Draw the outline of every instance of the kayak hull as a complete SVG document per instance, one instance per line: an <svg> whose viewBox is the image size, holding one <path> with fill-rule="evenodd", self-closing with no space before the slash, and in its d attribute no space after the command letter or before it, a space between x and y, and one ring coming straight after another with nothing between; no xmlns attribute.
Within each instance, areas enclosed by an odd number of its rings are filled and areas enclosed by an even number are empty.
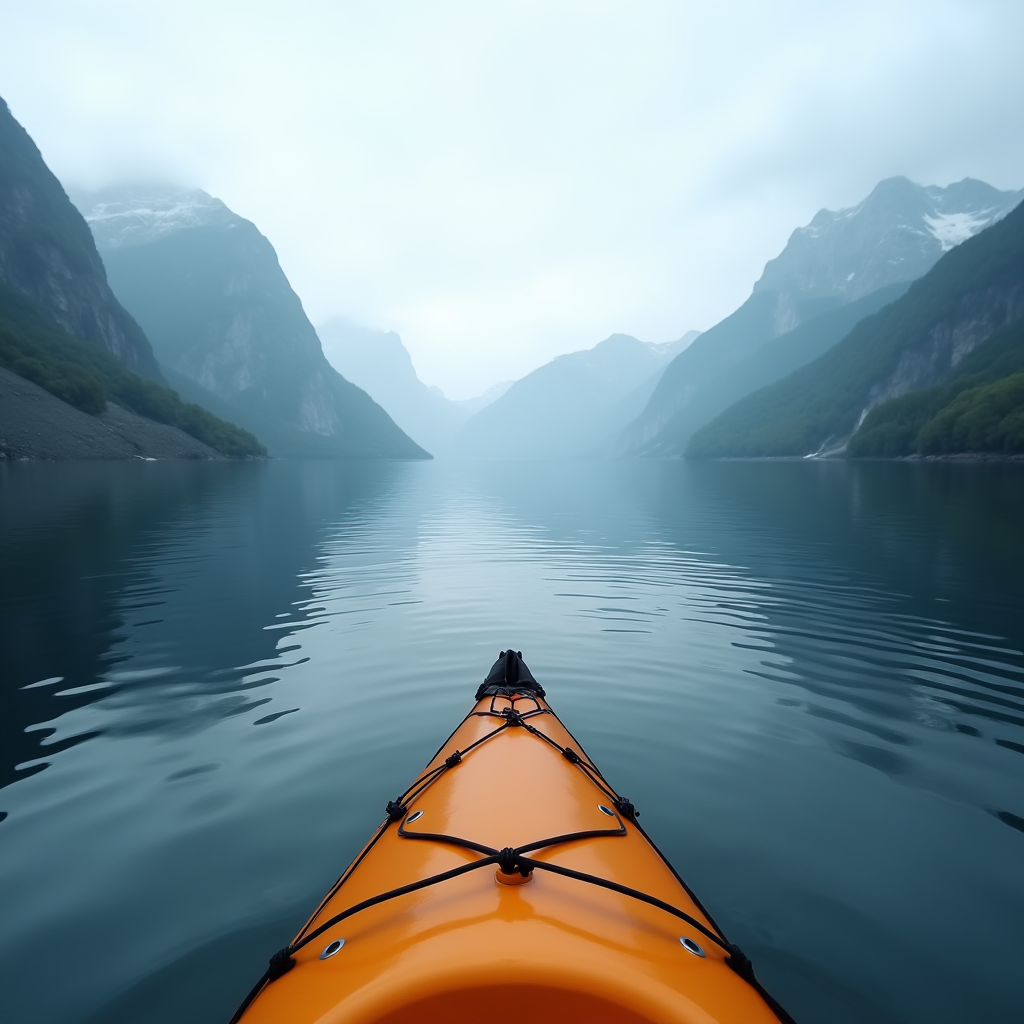
<svg viewBox="0 0 1024 1024"><path fill-rule="evenodd" d="M486 1020L495 1024L576 1020L689 1024L778 1022L760 990L739 976L716 926L640 828L629 804L616 794L549 706L540 687L486 692L402 798L389 805L389 816L293 941L280 976L263 982L241 1018L247 1024L318 1021L324 1024L395 1024ZM392 897L331 922L354 907L404 888Z"/></svg>

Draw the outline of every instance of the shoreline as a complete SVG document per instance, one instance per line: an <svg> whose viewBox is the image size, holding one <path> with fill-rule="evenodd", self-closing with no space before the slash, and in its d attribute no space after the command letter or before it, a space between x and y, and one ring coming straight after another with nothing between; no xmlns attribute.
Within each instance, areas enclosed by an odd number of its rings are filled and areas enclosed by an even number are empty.
<svg viewBox="0 0 1024 1024"><path fill-rule="evenodd" d="M701 462L818 462L855 464L884 462L889 463L957 462L972 463L991 462L1024 464L1024 453L1015 453L1009 454L982 452L964 452L960 453L944 453L932 455L912 455L908 456L847 458L838 456L727 456L714 458L694 459L681 458L681 461L696 463Z"/></svg>

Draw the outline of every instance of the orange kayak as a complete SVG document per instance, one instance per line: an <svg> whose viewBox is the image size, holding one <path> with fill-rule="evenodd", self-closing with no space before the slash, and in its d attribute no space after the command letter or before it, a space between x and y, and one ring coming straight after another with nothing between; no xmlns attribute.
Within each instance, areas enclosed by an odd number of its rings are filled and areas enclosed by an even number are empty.
<svg viewBox="0 0 1024 1024"><path fill-rule="evenodd" d="M552 710L518 651L503 652L478 690L475 705L408 790L387 806L387 817L293 941L271 958L270 966L234 1016L232 1024L406 1024L621 1022L669 1024L774 1024L792 1019L759 984L745 955L733 946L641 828L633 805L614 790Z"/></svg>

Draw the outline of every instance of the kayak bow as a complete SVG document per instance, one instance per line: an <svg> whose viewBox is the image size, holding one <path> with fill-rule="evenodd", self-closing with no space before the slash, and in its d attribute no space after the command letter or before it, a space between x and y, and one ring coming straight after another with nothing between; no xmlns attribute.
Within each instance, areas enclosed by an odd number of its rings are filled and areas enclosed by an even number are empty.
<svg viewBox="0 0 1024 1024"><path fill-rule="evenodd" d="M516 651L503 651L477 692L474 707L407 791L387 806L387 817L290 945L273 955L268 969L236 1013L231 1024L400 1024L486 1020L491 1024L563 1024L567 1021L679 1024L791 1022L789 1015L759 984L745 955L731 943L639 825L634 805L616 793L547 704L545 694Z"/></svg>

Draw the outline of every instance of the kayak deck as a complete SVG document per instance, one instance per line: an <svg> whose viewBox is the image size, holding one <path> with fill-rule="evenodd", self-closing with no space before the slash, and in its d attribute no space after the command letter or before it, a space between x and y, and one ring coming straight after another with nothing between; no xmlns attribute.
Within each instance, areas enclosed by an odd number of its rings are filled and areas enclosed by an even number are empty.
<svg viewBox="0 0 1024 1024"><path fill-rule="evenodd" d="M743 955L724 941L715 925L639 827L630 804L616 794L548 706L540 687L527 681L518 686L483 686L473 709L402 798L388 805L389 816L288 948L280 953L235 1019L250 1024L315 1021L344 1024L487 1020L499 1024L577 1020L689 1024L778 1022L789 1018L757 984Z"/></svg>

